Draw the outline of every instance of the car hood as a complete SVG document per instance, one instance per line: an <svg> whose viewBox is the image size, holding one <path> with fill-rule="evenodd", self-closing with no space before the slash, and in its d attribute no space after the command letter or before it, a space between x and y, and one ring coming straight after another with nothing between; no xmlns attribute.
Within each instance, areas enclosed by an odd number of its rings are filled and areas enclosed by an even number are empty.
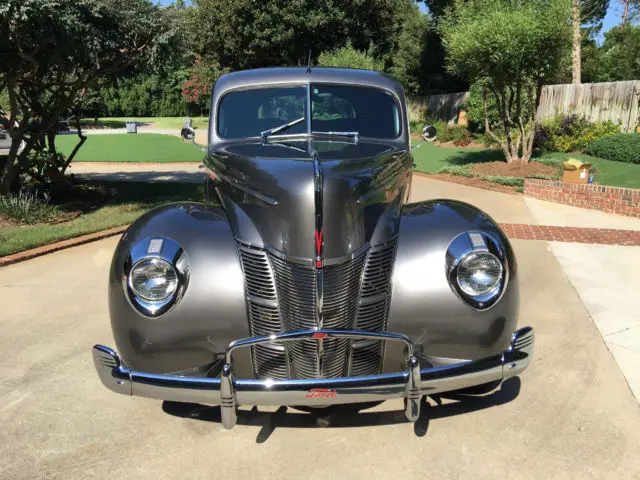
<svg viewBox="0 0 640 480"><path fill-rule="evenodd" d="M337 259L352 254L367 246L383 243L394 237L397 231L400 206L407 195L410 182L411 160L410 152L392 143L374 142L344 142L306 139L284 143L267 142L230 142L210 148L206 161L207 165L221 180L218 191L237 240L246 244L272 249L288 256L310 261L316 257L317 231L320 223L323 245L324 260ZM319 185L316 179L319 168L321 172ZM320 197L316 194L316 184L322 193Z"/></svg>

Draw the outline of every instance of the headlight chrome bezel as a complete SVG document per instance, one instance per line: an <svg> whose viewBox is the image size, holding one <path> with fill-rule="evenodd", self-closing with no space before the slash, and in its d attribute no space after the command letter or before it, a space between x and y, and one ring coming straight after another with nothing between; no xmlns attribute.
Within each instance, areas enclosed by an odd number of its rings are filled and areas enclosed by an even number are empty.
<svg viewBox="0 0 640 480"><path fill-rule="evenodd" d="M177 242L167 237L149 237L137 243L133 246L125 263L123 279L123 287L125 294L131 305L142 314L149 317L157 317L165 313L175 305L182 297L188 285L190 266L187 254ZM167 297L156 300L149 299L142 295L134 287L132 281L132 274L135 268L144 262L155 259L164 262L175 272L177 279L177 286Z"/></svg>
<svg viewBox="0 0 640 480"><path fill-rule="evenodd" d="M133 294L145 301L152 303L156 303L164 301L174 295L179 286L179 276L175 267L171 263L160 257L154 256L149 257L144 257L134 264L131 269L128 276L128 284ZM137 270L144 267L142 266L149 263L166 267L167 272L173 277L175 284L167 294L160 298L153 298L141 292L135 285L135 275Z"/></svg>
<svg viewBox="0 0 640 480"><path fill-rule="evenodd" d="M480 311L487 310L499 302L503 296L509 282L509 265L505 246L502 241L490 234L480 231L467 231L456 236L450 243L446 253L446 273L449 284L454 293L467 305L471 308ZM490 255L498 260L502 268L500 278L496 286L489 291L481 294L475 295L470 294L461 287L458 279L459 267L464 262L479 254Z"/></svg>

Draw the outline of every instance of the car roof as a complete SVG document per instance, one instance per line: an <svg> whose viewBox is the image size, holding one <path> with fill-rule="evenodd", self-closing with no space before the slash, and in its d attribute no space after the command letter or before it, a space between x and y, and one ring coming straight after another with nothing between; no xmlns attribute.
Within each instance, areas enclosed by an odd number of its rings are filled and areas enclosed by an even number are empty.
<svg viewBox="0 0 640 480"><path fill-rule="evenodd" d="M259 85L266 85L276 83L327 83L356 85L381 88L391 91L403 98L404 90L401 84L393 77L383 73L367 70L341 68L313 67L309 69L305 67L279 67L277 68L266 68L238 71L221 76L216 83L214 92L218 95L227 90L238 88L242 88Z"/></svg>

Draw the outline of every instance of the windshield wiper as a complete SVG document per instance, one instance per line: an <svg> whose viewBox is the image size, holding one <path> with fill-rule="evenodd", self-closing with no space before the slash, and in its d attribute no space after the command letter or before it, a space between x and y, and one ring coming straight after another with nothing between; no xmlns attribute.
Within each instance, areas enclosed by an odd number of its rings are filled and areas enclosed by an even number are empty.
<svg viewBox="0 0 640 480"><path fill-rule="evenodd" d="M353 138L353 139L356 143L358 142L359 132L355 131L313 131L312 133L321 135L334 136L339 136Z"/></svg>
<svg viewBox="0 0 640 480"><path fill-rule="evenodd" d="M277 127L270 129L261 132L261 137L264 139L274 134L289 128L298 124L304 121L305 117L304 116L285 124L281 125Z"/></svg>

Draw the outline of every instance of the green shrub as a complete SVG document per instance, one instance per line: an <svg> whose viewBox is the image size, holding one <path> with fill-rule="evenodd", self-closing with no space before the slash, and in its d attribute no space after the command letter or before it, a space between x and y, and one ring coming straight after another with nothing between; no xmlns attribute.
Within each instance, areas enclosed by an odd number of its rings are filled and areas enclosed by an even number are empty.
<svg viewBox="0 0 640 480"><path fill-rule="evenodd" d="M640 133L617 133L617 134L606 136L593 141L589 144L586 150L588 154L609 160L628 163L640 164Z"/></svg>
<svg viewBox="0 0 640 480"><path fill-rule="evenodd" d="M0 213L12 220L19 222L17 223L34 224L50 221L57 217L60 213L58 208L49 204L50 197L47 193L38 196L38 192L30 192L26 190L22 190L17 194L12 194L0 196Z"/></svg>
<svg viewBox="0 0 640 480"><path fill-rule="evenodd" d="M485 128L484 107L482 95L483 86L481 82L477 82L471 85L465 109L466 109L467 117L470 123L470 128L474 131L484 132ZM490 127L494 129L499 126L500 120L498 108L492 95L488 93L487 104L487 110Z"/></svg>
<svg viewBox="0 0 640 480"><path fill-rule="evenodd" d="M524 178L518 177L496 176L488 176L480 175L479 177L480 179L506 186L524 186Z"/></svg>
<svg viewBox="0 0 640 480"><path fill-rule="evenodd" d="M615 134L619 132L619 126L610 121L602 122L592 122L585 118L577 115L570 115L568 116L560 116L545 122L537 129L534 143L536 148L549 151L570 152L576 151L584 152L588 145L595 140L606 136Z"/></svg>
<svg viewBox="0 0 640 480"><path fill-rule="evenodd" d="M370 47L368 51L360 51L353 47L349 42L346 46L329 52L322 52L318 58L318 65L324 67L335 67L348 68L363 69L379 71L384 71L384 63L375 57L373 51L373 47Z"/></svg>
<svg viewBox="0 0 640 480"><path fill-rule="evenodd" d="M449 167L444 167L437 171L438 174L446 174L465 177L470 178L476 176L470 172L463 166L447 166Z"/></svg>
<svg viewBox="0 0 640 480"><path fill-rule="evenodd" d="M472 173L468 170L466 166L448 166L440 169L437 173L440 174L446 174L470 178L474 178L506 186L521 187L524 185L524 178L519 177L499 176L490 176Z"/></svg>

